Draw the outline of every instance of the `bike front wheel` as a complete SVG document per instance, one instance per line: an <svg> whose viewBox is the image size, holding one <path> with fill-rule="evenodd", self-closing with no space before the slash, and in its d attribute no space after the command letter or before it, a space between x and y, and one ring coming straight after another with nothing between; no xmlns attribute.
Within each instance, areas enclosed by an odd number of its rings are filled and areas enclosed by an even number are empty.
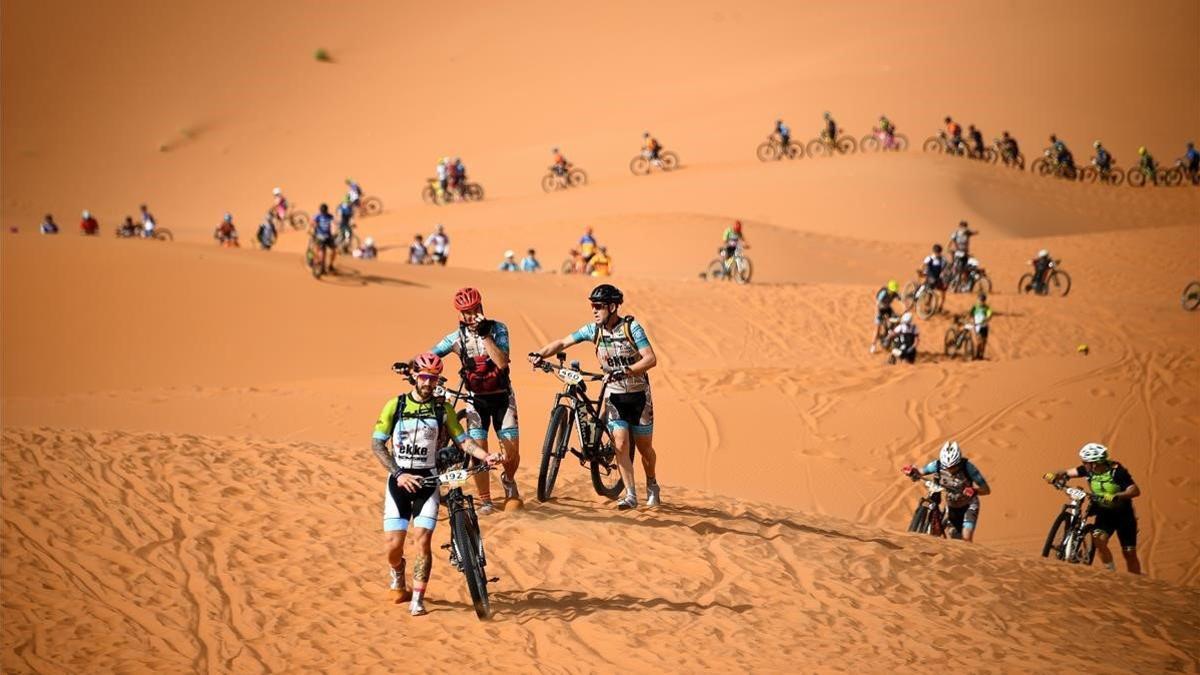
<svg viewBox="0 0 1200 675"><path fill-rule="evenodd" d="M548 173L541 179L541 186L544 192L550 193L556 190L559 185L558 177L552 173Z"/></svg>
<svg viewBox="0 0 1200 675"><path fill-rule="evenodd" d="M623 493L625 486L617 467L615 459L615 449L610 445L606 444L599 451L601 457L590 459L590 472L593 485L596 493L609 499L615 499Z"/></svg>
<svg viewBox="0 0 1200 675"><path fill-rule="evenodd" d="M552 412L543 445L538 477L537 494L539 501L544 502L551 498L559 470L561 461L567 451L571 425L571 412L568 407L561 405L556 405Z"/></svg>
<svg viewBox="0 0 1200 675"><path fill-rule="evenodd" d="M732 274L735 281L740 284L746 284L750 282L753 270L750 259L742 256L736 256L732 263Z"/></svg>
<svg viewBox="0 0 1200 675"><path fill-rule="evenodd" d="M765 162L776 159L778 156L776 144L769 142L763 142L756 147L756 157L761 161Z"/></svg>
<svg viewBox="0 0 1200 675"><path fill-rule="evenodd" d="M1200 282L1191 282L1185 288L1181 300L1183 308L1188 311L1193 311L1200 307Z"/></svg>
<svg viewBox="0 0 1200 675"><path fill-rule="evenodd" d="M298 210L293 210L287 216L288 222L293 229L298 230L307 229L310 223L310 217L306 212Z"/></svg>
<svg viewBox="0 0 1200 675"><path fill-rule="evenodd" d="M1058 514L1051 527L1046 539L1041 553L1042 557L1049 557L1053 551L1055 559L1064 560L1064 550L1070 523L1071 516L1068 512L1064 511Z"/></svg>
<svg viewBox="0 0 1200 675"><path fill-rule="evenodd" d="M972 290L978 293L989 294L990 296L992 289L992 284L990 278L984 274L975 279L972 286Z"/></svg>
<svg viewBox="0 0 1200 675"><path fill-rule="evenodd" d="M567 175L568 183L571 187L581 187L587 184L588 180L586 172L581 169L571 169Z"/></svg>
<svg viewBox="0 0 1200 675"><path fill-rule="evenodd" d="M372 216L380 214L383 209L383 203L378 197L366 197L361 201L360 210L361 215L368 216Z"/></svg>
<svg viewBox="0 0 1200 675"><path fill-rule="evenodd" d="M924 152L931 152L942 153L944 149L944 145L939 137L934 136L926 139L923 143L922 148Z"/></svg>
<svg viewBox="0 0 1200 675"><path fill-rule="evenodd" d="M153 235L153 239L161 241L173 241L173 234L168 228L155 228Z"/></svg>
<svg viewBox="0 0 1200 675"><path fill-rule="evenodd" d="M908 532L927 534L929 530L930 510L923 502L916 507L908 528Z"/></svg>
<svg viewBox="0 0 1200 675"><path fill-rule="evenodd" d="M679 160L676 154L670 151L661 153L659 158L661 163L661 168L665 171L671 171L678 167L679 163Z"/></svg>
<svg viewBox="0 0 1200 675"><path fill-rule="evenodd" d="M451 515L451 531L454 549L467 582L468 588L477 618L488 619L491 613L487 587L487 580L483 568L481 536L477 525L470 516L470 512L465 509L457 509Z"/></svg>
<svg viewBox="0 0 1200 675"><path fill-rule="evenodd" d="M631 160L629 165L631 172L635 175L647 175L649 172L649 162L643 155L638 155Z"/></svg>
<svg viewBox="0 0 1200 675"><path fill-rule="evenodd" d="M1047 282L1047 287L1048 293L1064 297L1068 294L1071 287L1071 280L1068 274L1064 271L1054 269L1051 273Z"/></svg>
<svg viewBox="0 0 1200 675"><path fill-rule="evenodd" d="M720 259L715 259L706 267L705 278L711 280L725 279L725 271L724 262Z"/></svg>

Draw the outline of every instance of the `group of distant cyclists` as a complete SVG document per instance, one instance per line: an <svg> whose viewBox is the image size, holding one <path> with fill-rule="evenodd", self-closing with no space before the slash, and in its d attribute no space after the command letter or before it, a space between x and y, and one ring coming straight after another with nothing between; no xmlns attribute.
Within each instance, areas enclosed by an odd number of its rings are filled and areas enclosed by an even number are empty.
<svg viewBox="0 0 1200 675"><path fill-rule="evenodd" d="M425 614L424 599L432 564L431 537L440 507L438 488L423 481L437 473L437 451L453 442L478 461L503 468L500 479L506 504L521 500L516 475L521 461L517 401L511 378L511 346L508 325L485 315L483 297L477 289L467 287L455 292L453 306L458 315L457 326L428 351L418 354L409 361L415 384L413 389L387 401L374 426L371 449L388 474L384 496L383 521L391 587L399 601L409 601L412 615ZM653 443L654 410L648 373L658 362L643 325L633 317L619 313L625 299L619 288L602 283L587 296L593 319L568 335L530 352L527 359L534 366L577 343L591 342L606 380L602 414L615 444L617 467L626 489L616 506L621 512L638 508L631 447L641 453L646 479L646 507L657 507L661 502ZM456 354L465 404L464 429L451 401L436 393L445 371L444 357ZM480 505L477 513L488 515L496 511L488 472L479 472L475 479ZM415 549L410 588L406 574L405 541L410 537ZM494 432L500 451L490 451L489 432Z"/></svg>

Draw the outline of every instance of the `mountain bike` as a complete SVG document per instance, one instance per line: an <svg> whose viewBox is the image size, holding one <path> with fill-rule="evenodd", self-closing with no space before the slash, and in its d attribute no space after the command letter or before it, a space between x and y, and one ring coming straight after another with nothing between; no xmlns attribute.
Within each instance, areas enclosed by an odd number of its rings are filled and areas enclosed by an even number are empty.
<svg viewBox="0 0 1200 675"><path fill-rule="evenodd" d="M944 339L944 351L945 355L952 358L960 356L965 360L974 360L976 353L973 327L961 316L955 316L953 321L954 325L946 331Z"/></svg>
<svg viewBox="0 0 1200 675"><path fill-rule="evenodd" d="M954 139L950 138L945 131L939 131L937 135L929 137L923 142L922 146L923 152L932 152L960 156L969 156L969 148L967 142L961 137Z"/></svg>
<svg viewBox="0 0 1200 675"><path fill-rule="evenodd" d="M756 157L761 161L765 162L773 160L788 159L798 159L804 157L803 147L800 143L789 142L787 146L783 146L781 138L776 134L771 134L767 140L759 144L756 149Z"/></svg>
<svg viewBox="0 0 1200 675"><path fill-rule="evenodd" d="M310 224L310 217L308 213L298 209L289 208L281 218L276 209L272 207L270 218L274 224L277 230L281 230L284 224L290 225L295 230L307 229Z"/></svg>
<svg viewBox="0 0 1200 675"><path fill-rule="evenodd" d="M1194 281L1186 286L1183 292L1181 301L1184 309L1188 311L1193 311L1200 307L1200 282Z"/></svg>
<svg viewBox="0 0 1200 675"><path fill-rule="evenodd" d="M656 162L651 160L648 152L643 151L632 159L629 165L631 172L635 175L648 175L652 167L656 166L664 171L671 171L678 167L679 161L675 153L668 151L661 151Z"/></svg>
<svg viewBox="0 0 1200 675"><path fill-rule="evenodd" d="M1066 493L1068 500L1053 522L1042 550L1041 557L1050 557L1053 551L1055 559L1074 564L1092 565L1095 553L1092 525L1087 522L1088 518L1084 503L1089 494L1082 489L1065 486L1066 479L1052 482L1053 487Z"/></svg>
<svg viewBox="0 0 1200 675"><path fill-rule="evenodd" d="M1021 153L1012 153L1010 148L1000 139L994 137L993 142L985 158L992 163L996 163L998 159L1005 166L1024 171L1025 165L1025 156Z"/></svg>
<svg viewBox="0 0 1200 675"><path fill-rule="evenodd" d="M948 521L948 515L941 506L943 489L936 481L926 479L922 481L926 489L926 494L922 497L914 511L912 518L908 527L908 531L945 538ZM908 476L916 481L921 479L915 478L911 472Z"/></svg>
<svg viewBox="0 0 1200 675"><path fill-rule="evenodd" d="M1127 170L1126 177L1126 182L1132 187L1144 187L1148 182L1154 186L1167 185L1166 173L1158 166L1144 167L1140 166L1132 166Z"/></svg>
<svg viewBox="0 0 1200 675"><path fill-rule="evenodd" d="M340 252L344 254L351 254L352 251L361 247L361 241L357 233L354 231L355 227L351 225L350 229L340 228L335 236L336 244Z"/></svg>
<svg viewBox="0 0 1200 675"><path fill-rule="evenodd" d="M449 564L464 574L474 609L478 619L488 619L491 615L487 584L498 581L498 577L488 578L485 571L486 559L483 539L475 509L473 496L464 494L463 485L474 475L493 468L481 463L472 465L474 460L454 444L439 450L437 454L437 475L424 478L422 482L423 487L449 488L441 500L446 506L451 533L451 541L441 547L449 551Z"/></svg>
<svg viewBox="0 0 1200 675"><path fill-rule="evenodd" d="M905 287L902 297L906 310L914 310L922 319L927 319L940 311L944 303L945 297L944 291L932 285L926 281L919 270L918 281L910 281Z"/></svg>
<svg viewBox="0 0 1200 675"><path fill-rule="evenodd" d="M1065 298L1071 287L1071 278L1065 271L1058 268L1062 260L1053 260L1050 265L1046 280L1041 289L1035 289L1033 282L1034 277L1033 273L1026 273L1021 276L1018 283L1018 294L1035 293L1042 295L1056 295Z"/></svg>
<svg viewBox="0 0 1200 675"><path fill-rule="evenodd" d="M380 198L373 196L362 196L354 207L356 216L374 216L380 214L383 209L383 204Z"/></svg>
<svg viewBox="0 0 1200 675"><path fill-rule="evenodd" d="M1052 176L1069 180L1077 180L1080 176L1079 170L1074 163L1059 162L1056 151L1052 148L1048 148L1043 151L1043 156L1035 159L1029 168L1031 172L1040 176Z"/></svg>
<svg viewBox="0 0 1200 675"><path fill-rule="evenodd" d="M315 279L319 279L329 271L326 268L326 261L327 251L326 247L317 243L316 239L311 237L305 252L305 264L310 270Z"/></svg>
<svg viewBox="0 0 1200 675"><path fill-rule="evenodd" d="M701 274L701 278L733 280L740 284L746 284L751 280L753 269L750 259L744 255L742 246L739 244L734 255L728 258L724 257L724 246L719 251L720 256L709 263L705 272Z"/></svg>
<svg viewBox="0 0 1200 675"><path fill-rule="evenodd" d="M542 189L547 193L562 189L566 189L570 187L581 187L587 184L588 179L586 173L581 169L571 166L561 173L556 167L550 167L541 180Z"/></svg>
<svg viewBox="0 0 1200 675"><path fill-rule="evenodd" d="M873 128L872 133L865 136L860 140L859 147L863 153L879 151L904 151L908 149L909 143L907 136L903 134L893 133L890 137L887 133L877 128Z"/></svg>
<svg viewBox="0 0 1200 675"><path fill-rule="evenodd" d="M812 157L827 156L832 156L836 153L845 154L852 154L857 150L858 144L854 138L845 134L839 135L835 140L826 135L823 135L808 142L805 149L808 156Z"/></svg>
<svg viewBox="0 0 1200 675"><path fill-rule="evenodd" d="M564 367L565 355L560 352L558 368L543 359L534 367L554 375L564 384L563 390L556 395L543 445L536 493L540 502L548 501L552 496L561 463L569 452L577 457L581 466L588 465L593 486L597 494L615 500L625 488L616 465L616 445L602 414L606 384L601 386L599 398L592 400L587 395L586 382L606 380L604 374L581 371L578 361L572 361L569 367ZM572 427L577 433L575 437L580 449L572 448Z"/></svg>

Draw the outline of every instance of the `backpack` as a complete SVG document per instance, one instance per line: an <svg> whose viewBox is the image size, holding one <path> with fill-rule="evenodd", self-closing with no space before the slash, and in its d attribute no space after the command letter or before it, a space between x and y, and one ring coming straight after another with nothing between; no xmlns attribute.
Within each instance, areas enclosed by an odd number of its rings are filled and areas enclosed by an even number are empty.
<svg viewBox="0 0 1200 675"><path fill-rule="evenodd" d="M975 485L973 480L967 470L970 465L969 460L963 456L961 460L964 465L963 470L967 485L964 487L974 487ZM936 460L936 468L934 481L937 485L941 486L940 477L942 466L940 458Z"/></svg>
<svg viewBox="0 0 1200 675"><path fill-rule="evenodd" d="M634 317L627 315L621 319L620 324L626 337L632 345L634 341L631 327ZM597 326L596 334L593 340L594 345L598 351L602 333L602 326Z"/></svg>
<svg viewBox="0 0 1200 675"><path fill-rule="evenodd" d="M472 393L488 394L506 392L510 387L509 368L500 368L487 354L473 357L467 356L465 347L468 337L464 326L460 325L460 360L462 364L460 375Z"/></svg>
<svg viewBox="0 0 1200 675"><path fill-rule="evenodd" d="M391 418L389 438L395 439L395 430L402 417L405 401L407 394L402 394L397 399L397 404ZM440 439L444 423L445 407L439 400L435 399L435 419L438 430L439 444L441 443Z"/></svg>

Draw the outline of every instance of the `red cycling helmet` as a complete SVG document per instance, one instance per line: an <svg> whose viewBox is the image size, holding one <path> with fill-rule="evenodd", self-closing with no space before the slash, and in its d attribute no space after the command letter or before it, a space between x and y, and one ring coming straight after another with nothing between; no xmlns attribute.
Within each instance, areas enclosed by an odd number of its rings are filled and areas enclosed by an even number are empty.
<svg viewBox="0 0 1200 675"><path fill-rule="evenodd" d="M481 295L478 290L468 287L458 290L454 297L454 305L457 311L462 312L477 308L481 306L482 300Z"/></svg>
<svg viewBox="0 0 1200 675"><path fill-rule="evenodd" d="M736 220L733 226L733 230L736 232L740 233L742 230L742 224L740 220Z"/></svg>
<svg viewBox="0 0 1200 675"><path fill-rule="evenodd" d="M442 359L437 355L431 352L424 352L413 358L413 368L419 373L427 373L435 375L440 375L444 368Z"/></svg>

